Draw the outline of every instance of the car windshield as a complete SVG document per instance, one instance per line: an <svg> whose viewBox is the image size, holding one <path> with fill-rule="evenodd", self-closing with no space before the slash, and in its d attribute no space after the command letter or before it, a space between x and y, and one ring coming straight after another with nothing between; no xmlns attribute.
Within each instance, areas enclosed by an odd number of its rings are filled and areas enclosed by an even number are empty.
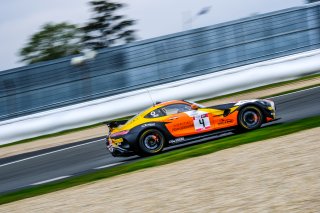
<svg viewBox="0 0 320 213"><path fill-rule="evenodd" d="M137 114L133 117L129 119L126 123L127 124L131 122L140 115L144 113L145 111L150 109L150 107ZM194 102L193 101L185 100L183 100L187 103L194 104L198 106L200 108L204 108L206 107L202 105Z"/></svg>
<svg viewBox="0 0 320 213"><path fill-rule="evenodd" d="M197 105L199 108L205 108L205 106L194 102L193 101L185 100L185 102L189 102L188 103Z"/></svg>
<svg viewBox="0 0 320 213"><path fill-rule="evenodd" d="M173 104L165 106L162 108L163 110L166 114L166 115L170 115L179 113L189 111L191 110L191 106L188 104L184 103L181 103L177 104Z"/></svg>

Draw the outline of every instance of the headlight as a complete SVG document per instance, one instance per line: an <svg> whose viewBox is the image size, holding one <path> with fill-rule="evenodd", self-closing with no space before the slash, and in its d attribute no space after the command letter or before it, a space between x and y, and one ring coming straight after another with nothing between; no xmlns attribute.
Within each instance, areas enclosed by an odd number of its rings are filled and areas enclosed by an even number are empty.
<svg viewBox="0 0 320 213"><path fill-rule="evenodd" d="M260 103L263 105L268 107L272 105L271 104L269 101L265 100L259 100L259 104Z"/></svg>
<svg viewBox="0 0 320 213"><path fill-rule="evenodd" d="M275 103L273 101L269 100L268 100L271 105L271 107L275 110L276 110Z"/></svg>
<svg viewBox="0 0 320 213"><path fill-rule="evenodd" d="M123 131L117 132L110 135L110 137L116 137L124 135L128 133L129 131L130 130L125 130Z"/></svg>
<svg viewBox="0 0 320 213"><path fill-rule="evenodd" d="M269 100L259 100L259 103L264 104L262 105L269 107L273 107L271 108L275 110L275 105L273 101Z"/></svg>

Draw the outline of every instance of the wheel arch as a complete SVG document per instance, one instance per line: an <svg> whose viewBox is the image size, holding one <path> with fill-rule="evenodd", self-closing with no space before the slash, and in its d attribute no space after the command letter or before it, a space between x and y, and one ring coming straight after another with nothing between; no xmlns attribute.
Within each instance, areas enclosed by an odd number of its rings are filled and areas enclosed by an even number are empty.
<svg viewBox="0 0 320 213"><path fill-rule="evenodd" d="M263 117L263 123L267 122L266 121L267 113L264 107L264 106L261 105L261 104L254 102L250 103L247 103L242 105L237 109L239 112L244 108L249 106L253 106L258 108L261 112ZM237 119L239 119L239 115L238 113ZM238 121L239 123L239 120Z"/></svg>
<svg viewBox="0 0 320 213"><path fill-rule="evenodd" d="M137 135L136 141L137 139L137 141L140 140L141 135L145 132L145 131L154 129L160 131L164 137L165 141L165 148L168 145L169 137L167 133L161 128L157 126L149 126L151 127L147 127L142 129L141 130Z"/></svg>

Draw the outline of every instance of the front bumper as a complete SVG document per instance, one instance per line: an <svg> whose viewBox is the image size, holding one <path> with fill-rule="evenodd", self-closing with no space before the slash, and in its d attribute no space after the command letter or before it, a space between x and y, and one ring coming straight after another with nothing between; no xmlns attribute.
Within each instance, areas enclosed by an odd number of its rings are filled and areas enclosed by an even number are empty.
<svg viewBox="0 0 320 213"><path fill-rule="evenodd" d="M278 120L276 116L276 107L274 101L268 100L261 100L260 104L262 104L263 108L263 113L265 117L265 123L272 122L276 120Z"/></svg>
<svg viewBox="0 0 320 213"><path fill-rule="evenodd" d="M112 156L117 157L127 157L135 155L135 153L133 151L122 148L118 146L114 145L111 143L109 143L109 139L107 138L105 138L106 145L107 149L112 155Z"/></svg>

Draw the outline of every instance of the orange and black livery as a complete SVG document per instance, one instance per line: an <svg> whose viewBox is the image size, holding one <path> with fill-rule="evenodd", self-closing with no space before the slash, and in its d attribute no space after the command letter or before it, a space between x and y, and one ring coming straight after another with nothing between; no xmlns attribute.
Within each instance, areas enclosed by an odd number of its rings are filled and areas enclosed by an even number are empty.
<svg viewBox="0 0 320 213"><path fill-rule="evenodd" d="M239 130L243 131L257 129L264 123L272 121L276 119L274 102L270 100L264 100L256 99L254 100L248 100L208 107L203 106L193 102L177 100L159 103L138 114L134 117L127 121L116 121L108 123L109 129L109 134L106 139L107 148L111 152L113 156L126 156L137 155L144 156L158 154L165 147L194 140L212 136L227 130Z"/></svg>

